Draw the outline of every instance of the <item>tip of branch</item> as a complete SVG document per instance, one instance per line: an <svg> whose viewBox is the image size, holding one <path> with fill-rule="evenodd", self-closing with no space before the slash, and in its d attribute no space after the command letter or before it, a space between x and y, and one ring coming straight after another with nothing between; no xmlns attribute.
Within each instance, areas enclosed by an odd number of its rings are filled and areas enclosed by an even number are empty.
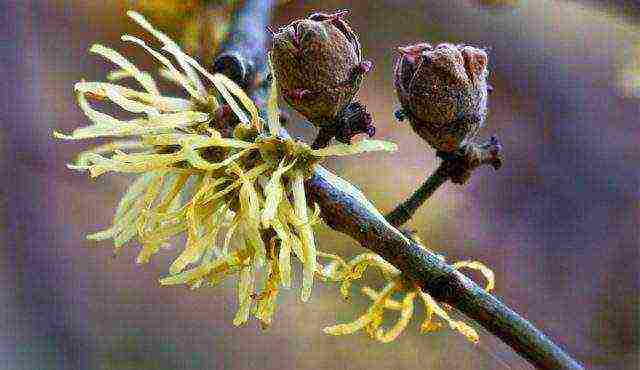
<svg viewBox="0 0 640 370"><path fill-rule="evenodd" d="M216 73L222 73L242 87L247 88L255 78L255 72L247 60L240 55L232 52L220 54L214 61L213 66L213 71Z"/></svg>

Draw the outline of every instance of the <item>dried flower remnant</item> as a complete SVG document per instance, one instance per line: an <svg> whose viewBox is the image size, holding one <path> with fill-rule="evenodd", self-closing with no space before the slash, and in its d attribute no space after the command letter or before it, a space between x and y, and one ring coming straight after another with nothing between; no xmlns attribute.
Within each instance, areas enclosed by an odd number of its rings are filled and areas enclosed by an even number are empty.
<svg viewBox="0 0 640 370"><path fill-rule="evenodd" d="M343 112L347 111L361 85L364 76L372 67L372 63L363 59L358 37L344 19L346 12L339 12L334 14L314 13L306 19L296 20L273 34L272 58L275 72L280 84L285 101L317 127L332 129L332 135L343 139L354 128L346 128L340 136L341 128L332 126L349 124L355 117L343 118ZM347 115L358 112L364 122L356 122L365 126L358 131L372 135L372 124L369 114L354 107Z"/></svg>
<svg viewBox="0 0 640 370"><path fill-rule="evenodd" d="M79 106L93 124L79 128L67 135L55 132L55 138L70 140L101 138L121 138L82 153L70 168L89 172L93 178L108 172L132 173L138 175L119 202L111 227L88 236L92 240L113 239L116 253L135 237L141 246L136 262L145 263L178 235L185 235L186 243L169 268L169 275L159 281L164 285L186 284L193 288L216 285L231 275L238 276L238 310L233 324L242 325L252 314L266 326L271 322L279 289L291 287L291 263L299 260L303 267L301 298L306 301L310 297L314 275L318 267L312 226L319 221L318 212L309 213L302 183L315 164L327 156L348 155L377 150L395 151L395 144L365 139L353 145L337 145L315 151L304 143L278 137L279 129L276 82L273 78L266 119L269 133L263 132L264 119L259 116L258 109L244 91L222 74L212 75L179 48L177 44L135 12L128 12L129 16L161 42L164 53L156 50L138 38L126 35L121 38L144 49L162 65L161 74L185 90L189 98L162 96L152 75L139 69L115 50L96 44L89 50L118 65L111 82L79 82L75 85ZM229 138L216 130L216 112L225 103L240 121ZM122 120L94 109L89 99L106 100L137 116L129 120ZM121 78L133 78L145 91L139 91L112 83ZM205 88L205 82L214 86ZM169 58L175 59L177 67Z"/></svg>
<svg viewBox="0 0 640 370"><path fill-rule="evenodd" d="M386 281L385 285L379 292L367 286L361 287L361 292L372 300L372 303L364 314L350 323L336 325L324 328L325 332L332 335L340 335L351 334L364 329L370 337L378 341L385 343L395 340L407 326L413 316L415 300L419 296L425 307L425 318L421 326L422 333L438 330L442 325L434 319L437 317L448 324L450 328L458 331L473 343L477 343L479 339L477 332L464 322L452 319L445 308L441 307L429 294L423 291L414 283L408 280L393 266L377 255L372 253L365 253L354 258L350 261L346 262L337 256L325 254L321 255L332 260L320 273L325 280L341 282L341 294L348 299L350 295L350 288L353 281L361 278L368 267L373 266L379 269ZM485 289L490 292L494 286L494 273L479 261L463 261L452 264L455 269L468 268L478 270L483 274L487 281ZM388 311L398 312L398 319L392 327L385 330L382 326L384 314ZM395 300L394 296L401 296Z"/></svg>
<svg viewBox="0 0 640 370"><path fill-rule="evenodd" d="M451 154L461 148L476 136L479 129L484 123L487 113L488 84L487 55L482 49L461 45L441 44L434 47L424 43L399 48L400 56L395 64L394 79L395 86L402 108L400 118L407 117L414 131L431 146L437 150Z"/></svg>

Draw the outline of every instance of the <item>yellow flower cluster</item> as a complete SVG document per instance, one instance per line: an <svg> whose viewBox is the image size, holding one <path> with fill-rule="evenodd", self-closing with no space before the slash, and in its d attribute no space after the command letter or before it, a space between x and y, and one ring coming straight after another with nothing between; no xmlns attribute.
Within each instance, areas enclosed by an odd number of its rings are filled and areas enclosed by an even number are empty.
<svg viewBox="0 0 640 370"><path fill-rule="evenodd" d="M346 262L341 257L317 250L312 226L319 222L319 209L309 212L303 181L311 170L321 171L333 184L357 197L377 215L383 217L354 186L315 165L325 157L357 154L370 151L394 151L395 144L374 140L363 140L351 145L340 144L317 150L284 136L279 125L278 92L274 77L267 103L266 125L255 105L242 89L223 75L209 73L167 36L153 27L139 13L129 12L129 16L162 43L162 50L158 51L138 38L124 34L122 40L141 47L161 64L159 74L183 89L188 98L163 96L151 74L142 71L117 51L99 44L93 45L89 51L107 59L118 67L107 76L108 82L78 82L75 86L79 107L92 123L69 134L54 132L54 137L65 140L108 138L114 140L80 154L71 169L89 172L93 178L110 171L138 175L120 200L110 228L87 236L92 240L113 240L116 252L134 238L141 246L136 262L145 263L178 236L185 235L186 242L169 269L169 275L159 280L162 285L186 284L192 288L215 286L231 275L238 276L238 309L233 324L242 325L253 315L265 326L271 323L279 290L292 286L292 262L299 261L302 265L301 300L306 301L310 297L314 276L341 284L341 293L347 298L352 282L360 278L369 266L379 267L388 284L379 292L365 286L361 291L374 301L365 314L353 322L325 328L326 332L335 335L349 334L364 329L374 338L387 343L397 337L412 317L415 298L420 297L425 305L427 315L421 330L430 331L438 328L434 314L475 342L477 333L464 323L454 320L427 294L403 278L399 271L376 254L366 253ZM215 112L223 104L229 105L239 122L230 138L214 129ZM105 100L136 116L126 121L94 109L89 100ZM488 280L487 289L493 288L493 273L479 262L459 262L454 267L479 269ZM380 327L385 310L399 311L401 317L393 327L385 331ZM132 79L142 87L141 91L115 83L124 79ZM317 258L327 258L331 261L323 267ZM404 295L400 301L394 299L394 295Z"/></svg>
<svg viewBox="0 0 640 370"><path fill-rule="evenodd" d="M136 236L142 247L137 258L137 263L145 263L175 236L186 235L186 244L169 269L170 275L160 280L162 285L187 284L193 288L215 285L230 275L238 275L238 292L239 306L234 323L239 325L247 321L251 313L265 324L270 324L279 288L291 286L291 254L303 264L301 296L305 301L309 298L317 265L316 249L312 225L318 221L318 212L309 215L303 180L312 167L325 156L354 154L374 150L395 150L395 144L366 139L353 145L338 145L313 151L304 143L278 137L280 133L275 79L272 84L268 105L268 132L264 132L257 108L243 90L223 75L209 73L165 35L151 26L140 14L129 12L129 16L163 43L162 49L177 61L178 67L162 52L157 51L138 38L126 35L121 40L139 45L162 64L161 74L176 83L188 93L189 99L162 96L154 80L149 73L140 70L117 51L98 44L92 46L90 51L112 61L119 68L108 76L109 82L80 82L75 85L79 106L93 124L79 128L68 135L55 132L54 136L59 139L122 138L82 153L70 168L89 172L93 178L109 171L139 174L120 201L111 228L88 236L92 240L113 239L116 251ZM223 103L228 104L240 122L230 137L224 137L210 126L214 111ZM108 101L139 117L129 120L122 120L94 109L87 98ZM124 78L133 78L145 91L139 91L113 83ZM205 77L214 89L208 91L200 76ZM264 285L260 291L256 287L261 277Z"/></svg>

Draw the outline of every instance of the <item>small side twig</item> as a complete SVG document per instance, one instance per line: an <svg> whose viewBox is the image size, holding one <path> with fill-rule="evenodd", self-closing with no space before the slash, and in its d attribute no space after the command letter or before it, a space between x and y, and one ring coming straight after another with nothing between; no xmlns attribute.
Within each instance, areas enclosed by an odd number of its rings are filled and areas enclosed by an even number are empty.
<svg viewBox="0 0 640 370"><path fill-rule="evenodd" d="M449 172L449 167L446 162L442 162L440 165L410 197L398 205L390 212L385 217L389 223L395 227L399 227L411 219L417 210L419 208L433 195L438 188L450 179Z"/></svg>
<svg viewBox="0 0 640 370"><path fill-rule="evenodd" d="M500 168L503 161L502 148L500 143L494 135L487 142L480 144L473 143L464 148L457 155L451 155L439 154L444 159L439 166L412 195L385 216L388 222L394 226L399 227L412 218L416 211L434 194L437 189L449 180L456 184L462 184L466 183L475 169L483 165L490 165L496 170Z"/></svg>

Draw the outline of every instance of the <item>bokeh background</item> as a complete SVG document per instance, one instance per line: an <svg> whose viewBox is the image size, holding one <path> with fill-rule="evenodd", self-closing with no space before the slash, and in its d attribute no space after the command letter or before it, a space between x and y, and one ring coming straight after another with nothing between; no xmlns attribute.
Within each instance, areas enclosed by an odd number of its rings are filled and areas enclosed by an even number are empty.
<svg viewBox="0 0 640 370"><path fill-rule="evenodd" d="M504 143L507 161L499 173L487 168L477 171L468 186L445 185L410 223L429 246L453 260L477 258L493 268L497 276L497 295L592 369L638 369L640 341L639 225L640 221L640 5L633 1L530 1L414 0L408 1L292 1L275 10L274 28L314 10L350 8L352 25L359 31L366 56L377 63L359 96L371 109L378 126L378 137L398 142L400 149L396 154L374 154L325 163L361 188L380 209L388 210L413 191L437 164L433 154L405 124L394 122L392 113L397 104L391 81L394 47L422 40L464 42L489 48L494 91L490 103L490 120L481 135L497 134ZM237 329L231 323L235 310L234 284L194 291L181 287L160 287L158 282L175 252L168 251L147 265L135 265L136 246L132 246L112 260L110 243L90 244L82 235L107 225L128 178L108 175L93 181L64 167L85 144L64 144L51 140L52 129L69 130L86 122L74 102L72 84L81 79L102 79L108 68L102 60L85 52L96 41L120 47L120 33L143 34L124 15L126 9L137 9L178 39L190 27L206 24L201 1L84 1L2 1L0 9L0 105L2 241L0 252L0 369L138 369L530 369L528 364L483 330L477 347L449 330L419 336L416 319L395 343L384 345L370 341L365 334L335 338L322 333L321 327L355 318L364 309L365 299L344 302L335 287L317 283L311 302L302 304L294 291L284 293L273 327L262 333L254 322ZM353 241L322 227L318 238L323 248L348 256L363 252ZM311 139L314 131L293 118L292 133ZM126 46L133 58L143 56Z"/></svg>

